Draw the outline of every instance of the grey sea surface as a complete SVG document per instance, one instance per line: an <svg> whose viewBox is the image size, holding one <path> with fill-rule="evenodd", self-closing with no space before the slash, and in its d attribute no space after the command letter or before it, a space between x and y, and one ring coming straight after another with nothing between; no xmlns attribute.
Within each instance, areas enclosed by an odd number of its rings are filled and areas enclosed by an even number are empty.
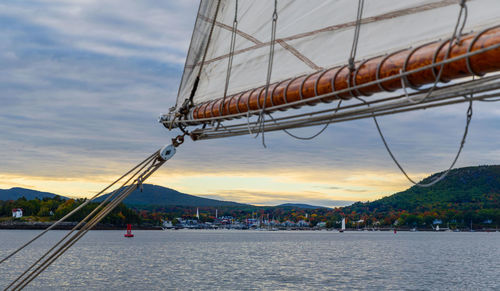
<svg viewBox="0 0 500 291"><path fill-rule="evenodd" d="M124 231L91 231L28 286L28 290L280 290L286 289L301 290L500 290L500 233L397 232L348 232L342 233L326 231L274 231L200 230L169 230L165 231L134 231L135 238L123 238ZM4 288L67 231L51 231L26 249L0 266L0 290ZM34 230L0 230L0 257L2 258L38 233Z"/></svg>

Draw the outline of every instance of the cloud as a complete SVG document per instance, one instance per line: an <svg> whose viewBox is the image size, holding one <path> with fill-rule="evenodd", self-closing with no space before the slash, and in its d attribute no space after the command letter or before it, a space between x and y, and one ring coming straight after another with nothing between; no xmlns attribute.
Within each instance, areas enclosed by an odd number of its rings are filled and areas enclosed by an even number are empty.
<svg viewBox="0 0 500 291"><path fill-rule="evenodd" d="M174 104L197 10L198 1L99 1L67 0L29 1L0 2L0 133L0 173L3 185L31 185L41 190L86 195L95 191L165 144L179 132L169 132L156 122L157 117ZM324 133L313 140L305 142L293 139L281 132L266 134L267 149L263 149L260 140L247 136L195 142L187 140L172 159L152 179L155 183L176 188L191 194L218 195L235 191L245 196L231 196L233 200L288 201L356 200L371 199L410 187L386 152L371 120L361 120L340 124L332 124ZM418 180L431 173L446 169L454 158L464 129L466 104L379 118L379 122L395 155L411 176ZM474 103L474 114L466 144L457 166L500 163L500 127L499 109L490 104ZM293 129L296 134L307 136L317 132L319 128ZM60 177L72 180L62 184Z"/></svg>
<svg viewBox="0 0 500 291"><path fill-rule="evenodd" d="M203 197L231 201L234 197L238 197L238 200L250 204L266 206L274 206L286 203L304 203L316 206L335 207L345 206L353 204L356 201L346 200L327 199L327 196L323 195L320 193L311 193L310 191L307 193L301 192L297 193L283 192L285 193L277 192L261 192L238 190L220 190L217 194L207 195L203 195Z"/></svg>

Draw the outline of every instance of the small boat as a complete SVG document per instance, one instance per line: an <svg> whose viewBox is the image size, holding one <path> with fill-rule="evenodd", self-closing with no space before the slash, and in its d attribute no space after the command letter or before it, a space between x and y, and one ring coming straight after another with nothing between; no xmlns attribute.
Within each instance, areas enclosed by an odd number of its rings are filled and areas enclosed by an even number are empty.
<svg viewBox="0 0 500 291"><path fill-rule="evenodd" d="M131 232L131 224L127 224L127 233L123 235L125 236L123 237L134 237L134 236Z"/></svg>
<svg viewBox="0 0 500 291"><path fill-rule="evenodd" d="M340 232L341 232L341 233L345 231L345 218L342 218L341 227L342 228L338 231Z"/></svg>

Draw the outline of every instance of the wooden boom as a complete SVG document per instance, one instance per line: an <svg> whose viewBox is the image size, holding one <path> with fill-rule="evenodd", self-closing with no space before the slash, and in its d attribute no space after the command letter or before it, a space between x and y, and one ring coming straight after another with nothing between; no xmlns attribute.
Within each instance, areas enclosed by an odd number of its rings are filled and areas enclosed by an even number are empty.
<svg viewBox="0 0 500 291"><path fill-rule="evenodd" d="M356 69L352 71L347 66L337 67L302 76L269 85L267 100L265 96L265 86L242 92L226 97L222 106L223 98L197 105L193 108L192 115L194 120L203 118L222 117L232 114L244 113L250 110L261 110L266 99L266 111L272 111L275 106L306 99L350 88L396 75L406 71L410 71L448 59L462 56L468 53L500 43L500 27L496 26L475 34L462 35L459 43L453 43L448 58L445 57L449 47L449 40L429 43L412 49L406 49L395 53L366 60L356 64ZM486 73L500 70L500 48L495 48L482 53L445 64L439 82L447 82L454 79L475 75L480 76ZM340 99L349 99L355 96L368 96L375 93L385 91L393 91L402 88L401 79L396 79L356 89L349 90L341 94L332 94L328 97L307 102L308 106L320 102L329 102ZM405 81L407 86L415 88L436 82L441 66L409 74Z"/></svg>

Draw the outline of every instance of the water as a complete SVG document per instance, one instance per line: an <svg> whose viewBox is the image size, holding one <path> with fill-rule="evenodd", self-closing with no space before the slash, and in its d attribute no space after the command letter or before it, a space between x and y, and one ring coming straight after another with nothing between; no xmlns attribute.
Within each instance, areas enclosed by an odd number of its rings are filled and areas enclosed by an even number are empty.
<svg viewBox="0 0 500 291"><path fill-rule="evenodd" d="M176 289L219 290L292 289L319 290L323 289L416 290L500 290L500 233L464 233L402 232L395 234L388 232L353 232L339 233L323 231L280 231L276 232L221 230L173 230L169 231L134 231L135 237L130 239L123 238L124 231L91 231L71 249L29 285L29 290L86 290L90 289L111 290L169 290ZM52 231L41 241L0 266L0 289L5 288L16 275L45 250L49 248L50 243L63 236L66 231ZM32 230L0 230L0 257L4 257L7 253L39 232Z"/></svg>

